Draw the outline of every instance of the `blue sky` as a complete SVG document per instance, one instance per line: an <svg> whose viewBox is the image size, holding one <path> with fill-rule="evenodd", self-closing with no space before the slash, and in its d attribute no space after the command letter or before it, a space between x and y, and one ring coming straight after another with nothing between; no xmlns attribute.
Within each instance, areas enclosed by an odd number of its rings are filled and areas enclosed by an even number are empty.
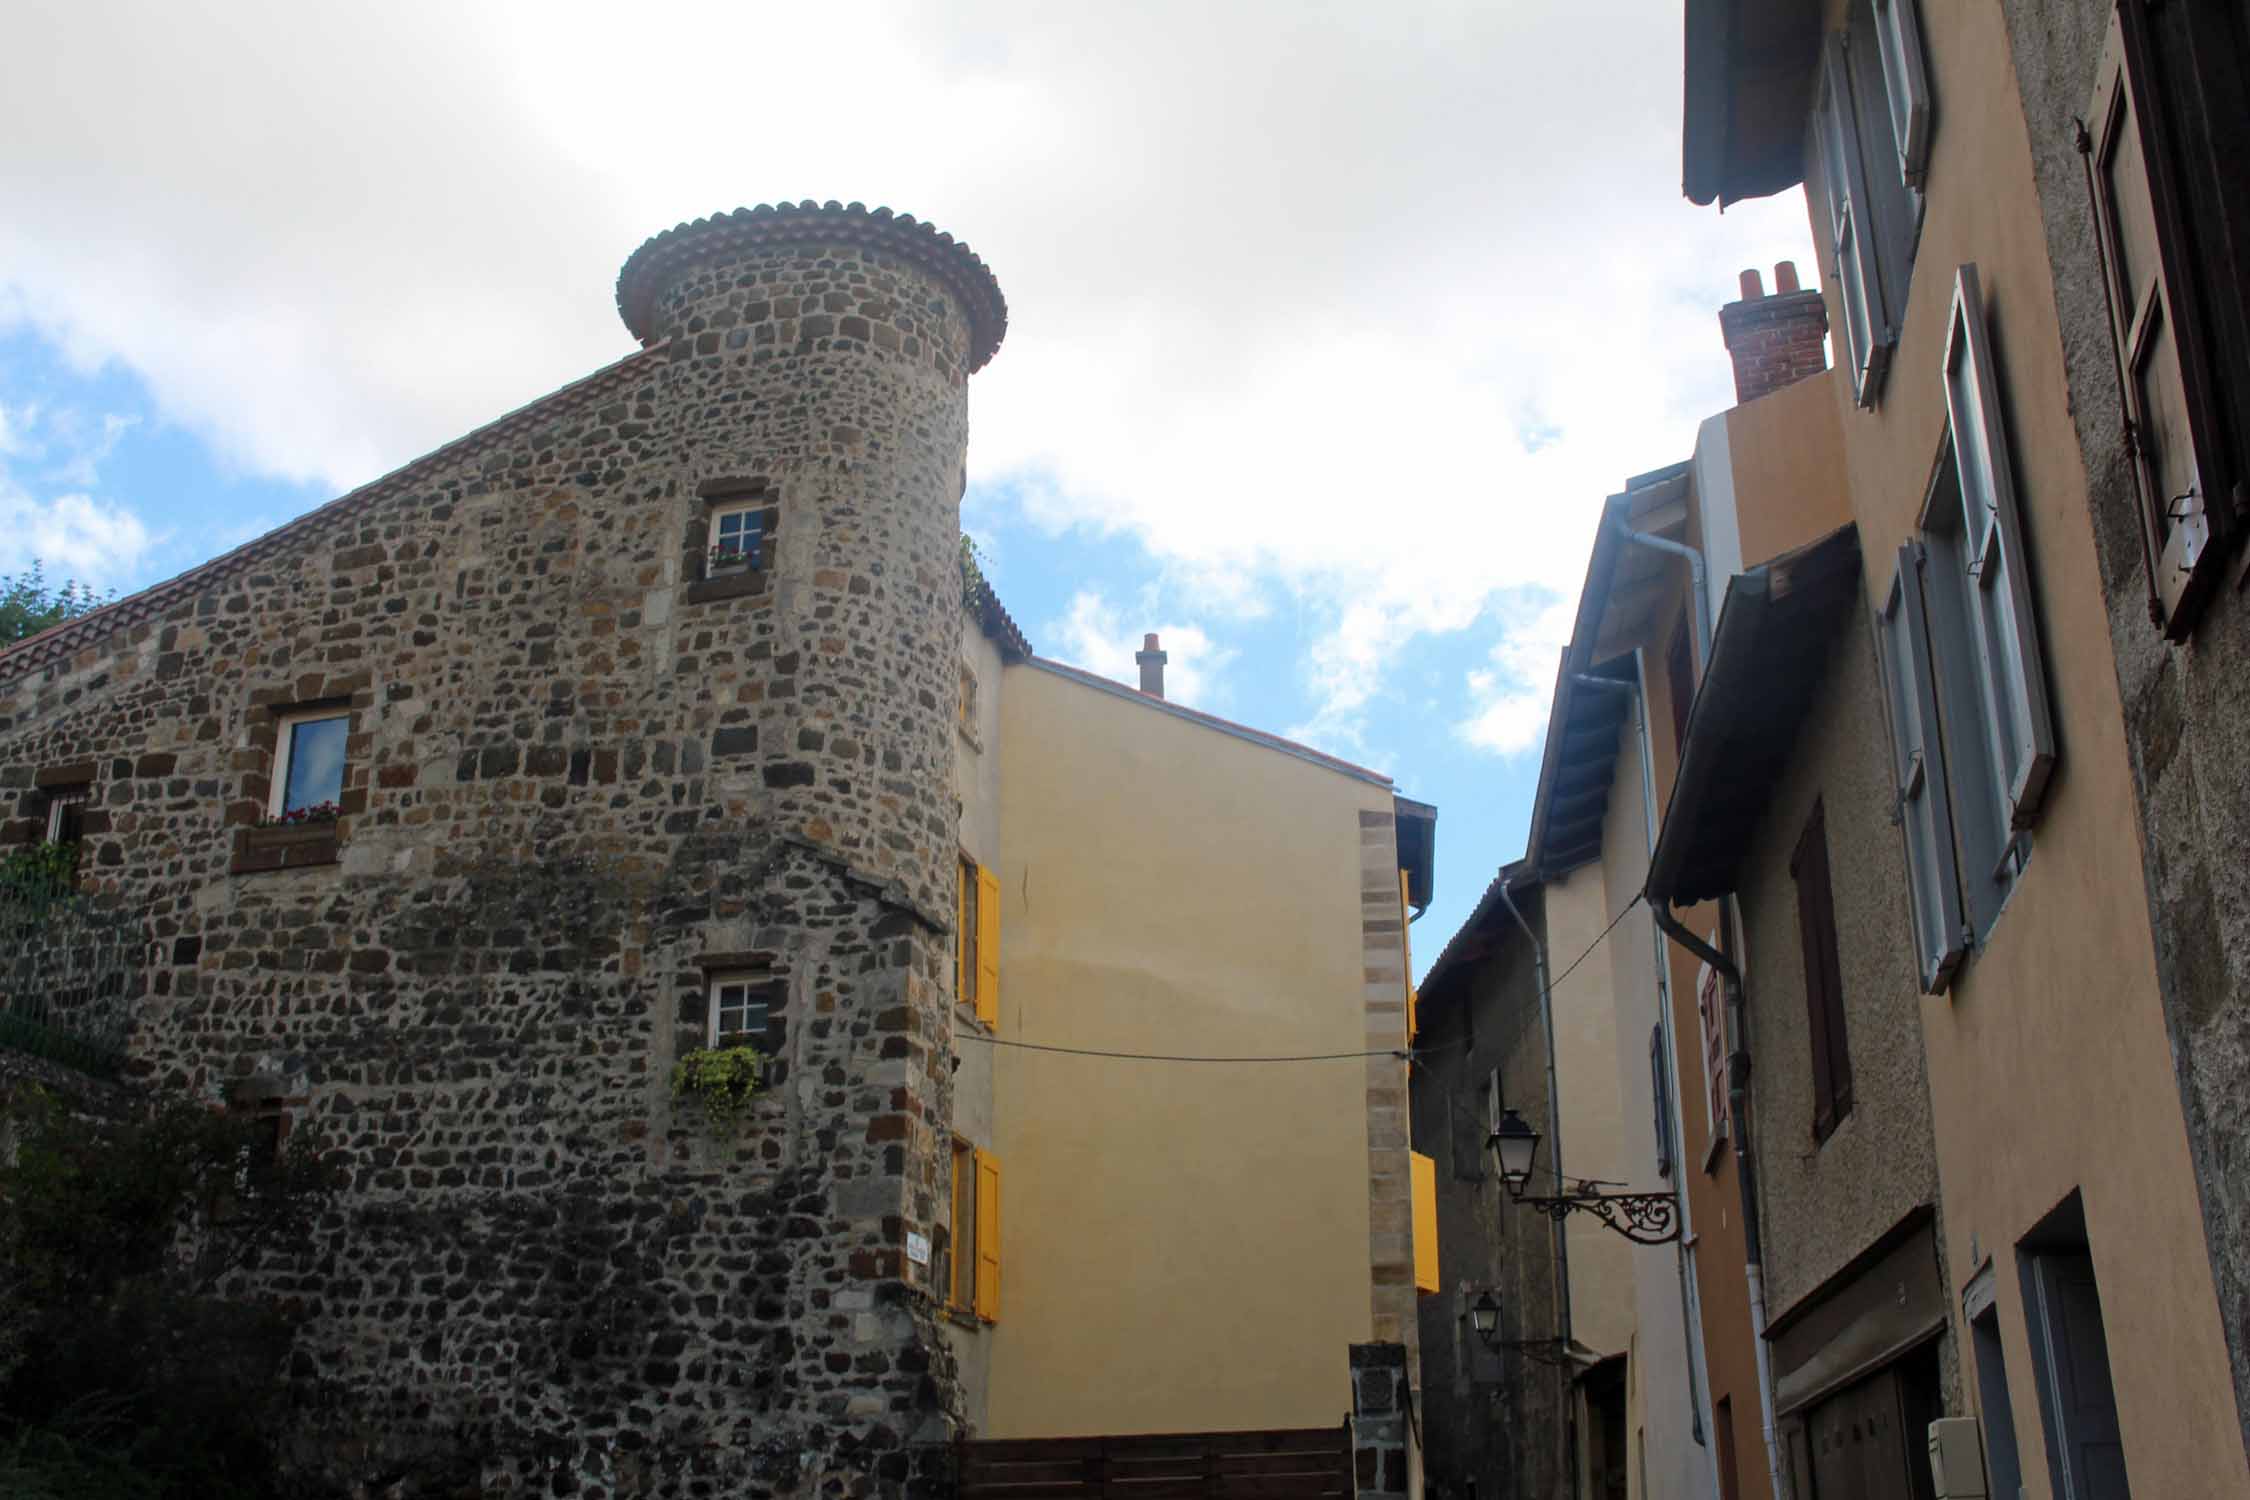
<svg viewBox="0 0 2250 1500"><path fill-rule="evenodd" d="M1011 300L1008 341L972 385L971 481L963 513L1003 597L1041 652L1131 681L1140 633L1163 633L1174 697L1378 768L1439 809L1438 900L1415 935L1425 965L1523 837L1544 706L1598 502L1630 475L1686 456L1696 421L1732 401L1716 316L1743 267L1811 259L1801 194L1716 214L1684 204L1678 186L1679 0L1594 0L1579 6L1267 4L1053 7L1008 0L854 8L670 6L620 32L597 6L397 4L379 24L257 0L215 14L27 0L0 65L0 573L43 556L50 572L128 591L222 551L628 351L608 295L616 268L643 237L684 218L776 197L851 197L930 217L984 254ZM709 57L852 57L848 88L821 68L763 66L683 86L671 40L692 31Z"/></svg>

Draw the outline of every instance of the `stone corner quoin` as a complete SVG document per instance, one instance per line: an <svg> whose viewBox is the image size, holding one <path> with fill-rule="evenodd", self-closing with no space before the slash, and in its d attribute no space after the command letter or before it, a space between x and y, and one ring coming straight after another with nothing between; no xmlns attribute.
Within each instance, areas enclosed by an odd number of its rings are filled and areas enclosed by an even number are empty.
<svg viewBox="0 0 2250 1500"><path fill-rule="evenodd" d="M964 245L888 210L809 204L739 211L660 234L629 261L617 298L642 351L194 572L0 655L0 840L40 837L41 768L92 763L83 869L148 939L131 1055L137 1074L218 1101L255 1079L346 1162L351 1183L303 1259L252 1273L303 1308L286 1451L309 1484L575 1486L626 1494L898 1489L957 1427L953 1366L903 1246L941 1220L949 1161L952 914L958 840L953 723L963 602L958 546L968 374L993 355L1007 316L996 281ZM675 1060L705 1042L708 956L753 966L770 995L768 1084L731 1137L671 1097ZM259 829L288 712L328 704L350 718L340 815L324 836ZM743 492L761 509L755 587L717 575L715 519Z"/></svg>

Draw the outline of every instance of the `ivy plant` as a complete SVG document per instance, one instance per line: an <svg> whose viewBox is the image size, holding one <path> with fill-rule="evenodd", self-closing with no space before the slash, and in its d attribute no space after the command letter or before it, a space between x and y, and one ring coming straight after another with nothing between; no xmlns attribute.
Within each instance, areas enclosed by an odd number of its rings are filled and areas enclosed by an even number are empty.
<svg viewBox="0 0 2250 1500"><path fill-rule="evenodd" d="M707 1125L716 1133L731 1134L740 1127L762 1082L764 1058L753 1046L737 1045L694 1049L683 1056L674 1067L671 1080L673 1096L680 1101L695 1100L702 1108Z"/></svg>
<svg viewBox="0 0 2250 1500"><path fill-rule="evenodd" d="M74 889L80 845L73 843L43 842L22 847L0 857L0 900L13 900L20 903L43 901Z"/></svg>

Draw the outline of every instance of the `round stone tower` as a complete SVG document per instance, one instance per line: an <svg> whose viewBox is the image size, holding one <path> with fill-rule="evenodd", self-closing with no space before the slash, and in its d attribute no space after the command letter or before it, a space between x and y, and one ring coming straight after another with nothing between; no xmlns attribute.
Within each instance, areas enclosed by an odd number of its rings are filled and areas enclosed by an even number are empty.
<svg viewBox="0 0 2250 1500"><path fill-rule="evenodd" d="M951 729L960 618L959 499L965 480L968 375L990 360L1005 332L1006 305L993 274L965 244L890 209L807 201L720 214L655 235L626 262L616 286L620 314L642 344L669 348L655 411L690 509L680 553L684 606L731 597L754 601L731 611L724 646L762 664L759 702L715 705L720 727L753 732L763 794L757 812L784 839L808 841L890 884L927 913L951 912L957 833Z"/></svg>

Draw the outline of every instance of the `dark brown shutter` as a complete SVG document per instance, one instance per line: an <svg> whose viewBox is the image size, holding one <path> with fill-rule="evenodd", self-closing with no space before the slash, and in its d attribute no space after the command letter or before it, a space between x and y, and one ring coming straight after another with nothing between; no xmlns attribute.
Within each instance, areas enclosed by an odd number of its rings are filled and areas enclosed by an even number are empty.
<svg viewBox="0 0 2250 1500"><path fill-rule="evenodd" d="M2238 162L2250 139L2242 120L2243 20L2221 13L2229 7L2121 0L2114 12L2085 130L2081 135L2126 422L2126 445L2137 484L2150 578L2151 608L2170 638L2184 638L2213 592L2244 510L2242 459L2249 362L2237 243L2249 225Z"/></svg>
<svg viewBox="0 0 2250 1500"><path fill-rule="evenodd" d="M1841 994L1840 970L1822 803L1816 801L1790 864L1797 891L1815 1098L1814 1136L1824 1139L1851 1110L1852 1082Z"/></svg>

